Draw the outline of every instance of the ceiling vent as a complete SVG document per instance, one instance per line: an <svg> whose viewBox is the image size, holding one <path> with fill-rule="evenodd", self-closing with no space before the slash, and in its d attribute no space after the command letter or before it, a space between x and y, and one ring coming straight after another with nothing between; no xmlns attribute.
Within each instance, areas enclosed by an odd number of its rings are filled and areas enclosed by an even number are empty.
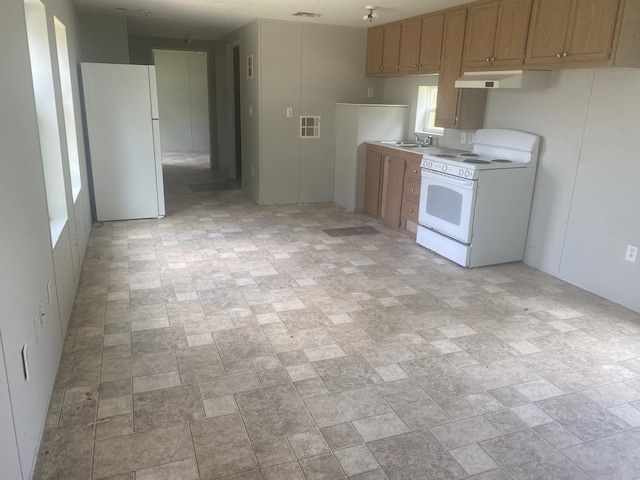
<svg viewBox="0 0 640 480"><path fill-rule="evenodd" d="M294 16L310 18L317 18L321 17L322 14L318 13L308 12L298 12L291 15Z"/></svg>

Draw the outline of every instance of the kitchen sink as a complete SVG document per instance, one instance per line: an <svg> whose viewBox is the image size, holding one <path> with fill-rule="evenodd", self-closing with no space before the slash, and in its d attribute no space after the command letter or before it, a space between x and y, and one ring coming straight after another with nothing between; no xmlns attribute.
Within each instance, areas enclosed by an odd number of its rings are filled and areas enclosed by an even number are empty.
<svg viewBox="0 0 640 480"><path fill-rule="evenodd" d="M419 144L414 142L400 141L383 141L381 143L393 146L396 146L404 148L416 148L422 146Z"/></svg>

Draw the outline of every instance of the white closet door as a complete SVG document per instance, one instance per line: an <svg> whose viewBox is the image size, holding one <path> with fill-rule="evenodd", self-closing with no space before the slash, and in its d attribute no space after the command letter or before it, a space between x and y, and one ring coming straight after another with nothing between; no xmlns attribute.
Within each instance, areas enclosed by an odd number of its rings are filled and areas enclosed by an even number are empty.
<svg viewBox="0 0 640 480"><path fill-rule="evenodd" d="M156 67L162 148L162 152L200 152L209 153L209 109L207 63L207 56L206 52L154 50L154 60Z"/></svg>
<svg viewBox="0 0 640 480"><path fill-rule="evenodd" d="M207 52L189 52L188 60L189 68L189 79L192 141L192 147L194 152L204 152L209 153L210 148L209 131L209 108L208 87L207 64Z"/></svg>

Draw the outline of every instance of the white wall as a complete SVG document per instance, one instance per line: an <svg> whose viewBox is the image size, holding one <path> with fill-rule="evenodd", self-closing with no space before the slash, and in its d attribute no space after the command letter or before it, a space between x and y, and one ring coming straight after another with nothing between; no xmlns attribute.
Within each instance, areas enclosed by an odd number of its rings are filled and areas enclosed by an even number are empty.
<svg viewBox="0 0 640 480"><path fill-rule="evenodd" d="M79 26L80 30L79 34L81 41L81 61L85 62L125 64L129 63L129 55L126 17L84 13L79 13L78 18Z"/></svg>
<svg viewBox="0 0 640 480"><path fill-rule="evenodd" d="M73 256L83 257L90 226L85 216L86 187L81 191L75 205L71 195L69 169L66 163L66 139L61 129L65 185L68 189L69 220L56 246L55 255L51 244L43 173L28 52L23 0L5 0L0 18L0 54L3 64L0 74L0 140L3 158L0 179L0 222L2 229L0 240L0 328L11 408L10 412L17 437L12 435L10 425L5 424L9 407L6 397L0 393L0 415L3 420L0 443L9 453L16 445L23 479L30 478L45 419L62 347L63 333L76 290L77 276L73 269ZM58 120L64 122L60 101L61 95L52 19L54 14L66 24L69 41L72 68L76 72L76 16L69 0L45 0L54 74L54 89L59 106ZM9 455L7 464L2 456L2 475L13 479L17 464ZM20 351L26 343L28 352L30 379L25 382ZM35 318L39 317L40 303L44 313L44 326L36 338ZM47 283L52 283L53 305L49 305ZM77 116L80 109L76 90L74 97ZM83 169L83 182L86 186L86 174ZM77 90L77 80L74 76L73 86ZM5 381L0 378L0 391ZM82 125L79 116L75 123ZM6 374L3 367L0 376Z"/></svg>
<svg viewBox="0 0 640 480"><path fill-rule="evenodd" d="M488 96L485 126L521 129L539 134L543 138L530 223L525 260L528 264L640 312L640 262L632 264L623 260L627 244L640 245L640 163L637 151L638 128L640 124L640 69L601 69L553 72L550 89L526 92L490 91Z"/></svg>
<svg viewBox="0 0 640 480"><path fill-rule="evenodd" d="M239 41L241 52L243 190L256 193L256 189L247 187L258 175L260 184L259 195L249 194L258 202L264 204L333 201L333 163L335 102L379 102L382 97L383 79L365 79L364 72L366 29L313 25L303 23L260 20L217 42L217 76L219 139L221 165L231 158L228 112L228 98L232 93L227 87L228 58L227 47ZM299 139L299 115L321 115L321 139ZM254 55L256 77L252 80L246 79L246 57L249 53ZM252 49L242 38L251 29L258 34L258 49ZM374 86L375 98L367 98L367 89ZM293 108L293 117L286 118L286 108ZM253 106L253 116L249 116L249 105ZM256 127L258 131L246 130Z"/></svg>

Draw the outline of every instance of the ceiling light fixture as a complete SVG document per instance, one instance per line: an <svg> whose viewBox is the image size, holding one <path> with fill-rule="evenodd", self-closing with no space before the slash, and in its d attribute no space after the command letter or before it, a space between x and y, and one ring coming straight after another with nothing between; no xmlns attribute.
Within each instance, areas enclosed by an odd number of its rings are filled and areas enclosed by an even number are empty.
<svg viewBox="0 0 640 480"><path fill-rule="evenodd" d="M369 11L368 12L363 18L365 20L369 20L367 21L372 22L374 18L378 18L378 14L374 12L378 9L374 6L365 6L365 9Z"/></svg>

